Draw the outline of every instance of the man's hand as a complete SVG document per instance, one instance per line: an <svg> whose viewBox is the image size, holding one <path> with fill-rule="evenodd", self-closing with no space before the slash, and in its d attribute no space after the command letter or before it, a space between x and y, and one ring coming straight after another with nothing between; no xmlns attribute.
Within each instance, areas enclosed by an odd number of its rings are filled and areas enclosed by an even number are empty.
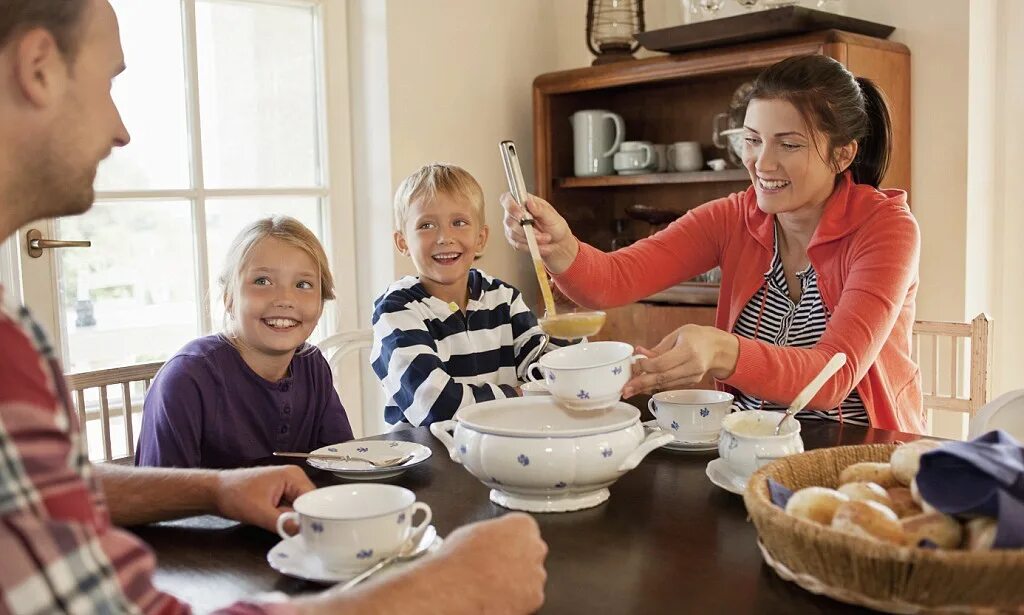
<svg viewBox="0 0 1024 615"><path fill-rule="evenodd" d="M280 514L291 510L291 504L299 496L315 488L311 481L299 467L290 465L223 471L218 473L214 496L215 507L220 515L275 532L277 519Z"/></svg>
<svg viewBox="0 0 1024 615"><path fill-rule="evenodd" d="M494 609L500 604L496 612L519 613L531 613L540 608L544 600L544 586L547 576L543 565L548 549L541 537L538 525L531 516L520 513L509 513L498 519L477 523L459 528L447 537L438 556L444 560L446 568L444 578L460 580L460 590L482 611Z"/></svg>

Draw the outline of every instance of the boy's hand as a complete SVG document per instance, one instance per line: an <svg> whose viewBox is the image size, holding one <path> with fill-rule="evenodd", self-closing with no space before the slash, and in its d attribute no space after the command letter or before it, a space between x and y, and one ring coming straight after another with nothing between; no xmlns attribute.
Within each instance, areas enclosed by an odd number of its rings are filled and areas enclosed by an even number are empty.
<svg viewBox="0 0 1024 615"><path fill-rule="evenodd" d="M547 269L554 274L560 274L569 268L579 251L579 242L572 233L565 219L547 202L533 195L529 195L528 208L534 219L534 229L541 256ZM524 214L523 209L507 191L501 197L501 203L505 211L503 222L506 238L515 249L528 252L528 245L520 220Z"/></svg>

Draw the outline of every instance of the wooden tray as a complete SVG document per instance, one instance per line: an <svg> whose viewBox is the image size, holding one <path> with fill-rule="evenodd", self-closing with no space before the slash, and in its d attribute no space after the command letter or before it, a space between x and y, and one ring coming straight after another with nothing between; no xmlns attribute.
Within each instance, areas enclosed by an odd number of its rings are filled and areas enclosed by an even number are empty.
<svg viewBox="0 0 1024 615"><path fill-rule="evenodd" d="M836 14L797 6L789 6L780 8L751 12L740 15L639 33L634 36L647 50L676 53L816 31L833 29L885 39L894 31L894 27Z"/></svg>

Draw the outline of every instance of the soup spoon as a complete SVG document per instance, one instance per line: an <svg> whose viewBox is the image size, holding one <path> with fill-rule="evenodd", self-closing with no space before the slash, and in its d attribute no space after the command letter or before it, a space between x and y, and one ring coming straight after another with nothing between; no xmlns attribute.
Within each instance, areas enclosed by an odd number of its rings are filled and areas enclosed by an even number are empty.
<svg viewBox="0 0 1024 615"><path fill-rule="evenodd" d="M388 557L349 581L339 588L339 592L350 589L391 564L398 561L408 561L419 557L428 551L438 537L435 527L430 524L419 537L414 537L404 544L398 552Z"/></svg>
<svg viewBox="0 0 1024 615"><path fill-rule="evenodd" d="M833 376L846 362L846 355L843 353L836 353L826 364L810 383L802 390L801 390L787 410L775 429L774 434L779 435L783 424L788 418L792 417L806 406L829 378Z"/></svg>

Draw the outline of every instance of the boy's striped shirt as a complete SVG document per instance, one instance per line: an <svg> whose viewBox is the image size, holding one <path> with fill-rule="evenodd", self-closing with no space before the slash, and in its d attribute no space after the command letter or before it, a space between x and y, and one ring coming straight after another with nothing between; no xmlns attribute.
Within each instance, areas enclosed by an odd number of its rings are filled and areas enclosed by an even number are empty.
<svg viewBox="0 0 1024 615"><path fill-rule="evenodd" d="M407 422L417 426L451 418L459 408L476 402L515 396L515 388L526 376L526 369L542 352L545 337L518 289L472 268L469 275L469 300L465 314L441 299L431 296L416 277L408 276L395 282L375 301L372 321L374 338L370 361L383 386L386 398L385 418L390 423Z"/></svg>

